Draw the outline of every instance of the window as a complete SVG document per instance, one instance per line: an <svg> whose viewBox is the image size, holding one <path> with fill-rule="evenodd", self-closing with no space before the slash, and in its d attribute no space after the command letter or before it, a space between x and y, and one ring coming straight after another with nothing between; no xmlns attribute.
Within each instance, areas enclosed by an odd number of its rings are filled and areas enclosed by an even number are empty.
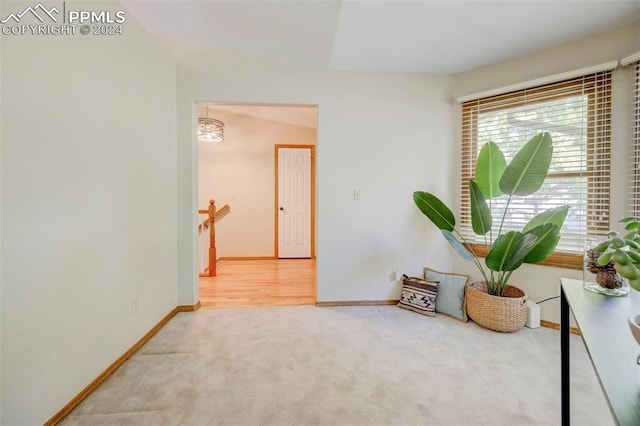
<svg viewBox="0 0 640 426"><path fill-rule="evenodd" d="M633 174L632 179L632 190L630 193L632 197L631 204L631 214L637 217L640 216L640 62L635 62L635 86L633 102L633 107L634 115L631 133L633 150L631 158L633 162L633 166L631 169Z"/></svg>
<svg viewBox="0 0 640 426"><path fill-rule="evenodd" d="M474 177L475 163L479 150L488 141L498 143L508 163L523 144L538 132L547 131L552 135L554 152L549 174L542 188L534 194L511 202L503 230L519 230L534 216L544 210L567 204L571 207L561 233L562 237L555 253L542 264L582 269L582 253L586 236L606 234L609 228L610 136L611 70L560 82L462 103L462 147L460 229L471 248L480 256L485 256L487 251L484 241L474 234L471 227L468 181ZM494 217L505 210L507 195L490 201Z"/></svg>

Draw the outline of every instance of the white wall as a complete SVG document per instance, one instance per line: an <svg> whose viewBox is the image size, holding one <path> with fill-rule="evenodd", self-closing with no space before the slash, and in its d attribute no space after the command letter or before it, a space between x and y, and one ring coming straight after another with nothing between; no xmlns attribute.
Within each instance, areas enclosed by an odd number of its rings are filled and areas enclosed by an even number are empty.
<svg viewBox="0 0 640 426"><path fill-rule="evenodd" d="M61 36L55 37L3 36L1 80L1 263L2 416L0 424L42 424L60 409L176 306L176 118L175 65L129 15L122 36ZM116 10L123 7L118 3L80 4L67 1L67 7ZM24 4L3 4L3 11L25 8ZM138 298L139 310L133 315L131 311L131 297Z"/></svg>
<svg viewBox="0 0 640 426"><path fill-rule="evenodd" d="M520 57L456 75L454 79L454 96L456 97L505 86L619 59L640 49L640 24L636 24ZM612 158L611 207L612 227L616 226L616 220L625 216L626 189L625 180L627 175L628 163L626 154L629 141L629 119L632 76L630 68L619 68L613 72L612 119ZM511 282L524 290L532 300L537 301L550 297L559 295L560 277L582 279L582 271L533 265L525 265L513 274ZM560 323L559 299L555 299L541 304L541 319ZM455 256L454 261L454 269L468 272L478 279L479 274L473 265ZM460 110L456 107L456 151L460 149L460 133L461 123ZM454 166L453 171L457 189L459 188L458 169Z"/></svg>
<svg viewBox="0 0 640 426"><path fill-rule="evenodd" d="M215 199L218 210L225 204L230 204L231 212L216 223L217 257L274 257L274 209L275 197L274 189L275 181L274 148L275 144L316 145L316 129L217 110L209 108L209 116L224 121L225 139L223 143L198 143L198 209L207 209L211 198ZM204 107L200 107L200 117L205 115Z"/></svg>
<svg viewBox="0 0 640 426"><path fill-rule="evenodd" d="M1 121L2 113L2 102L0 102L0 179L2 175L2 119ZM2 368L3 364L2 359L2 355L3 351L2 347L2 316L0 311L0 378L2 378ZM2 292L3 288L2 281L2 244L0 243L0 310L2 306ZM0 36L0 83L2 80L2 74L3 52L2 48L3 42ZM2 419L2 406L3 396L1 382L0 384L0 423ZM2 206L2 186L0 183L0 216L1 218ZM2 241L2 222L0 219L0 242ZM0 1L0 15L3 16L3 5ZM2 98L2 84L0 84L0 101Z"/></svg>
<svg viewBox="0 0 640 426"><path fill-rule="evenodd" d="M433 76L321 71L224 51L212 51L178 59L179 217L179 303L193 303L197 298L195 259L195 140L193 133L196 101L251 103L318 104L317 177L318 194L317 203L318 234L317 295L318 301L377 300L399 298L399 286L389 281L391 267L417 275L425 263L441 269L450 267L451 255L439 233L430 226L412 202L412 191L419 189L449 194L453 189L450 179L454 155L450 78ZM360 201L353 201L353 189L360 189Z"/></svg>

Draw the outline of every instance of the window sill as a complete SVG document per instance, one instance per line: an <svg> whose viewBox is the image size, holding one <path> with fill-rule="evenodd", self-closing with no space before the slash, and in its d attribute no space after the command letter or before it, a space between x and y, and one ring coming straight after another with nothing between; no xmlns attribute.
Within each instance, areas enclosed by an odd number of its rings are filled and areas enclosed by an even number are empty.
<svg viewBox="0 0 640 426"><path fill-rule="evenodd" d="M534 264L536 265L556 267L568 269L581 270L583 269L583 255L556 252L551 255L544 261ZM468 250L472 251L479 257L485 258L489 250L486 245L476 244L465 244L465 246Z"/></svg>

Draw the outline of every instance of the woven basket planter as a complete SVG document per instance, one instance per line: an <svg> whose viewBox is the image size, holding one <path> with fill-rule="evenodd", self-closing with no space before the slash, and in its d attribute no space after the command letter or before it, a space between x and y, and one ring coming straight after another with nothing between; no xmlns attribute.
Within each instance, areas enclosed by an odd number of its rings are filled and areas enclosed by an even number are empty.
<svg viewBox="0 0 640 426"><path fill-rule="evenodd" d="M502 297L490 295L487 292L485 282L477 281L468 284L465 294L467 312L469 317L475 322L483 327L496 331L503 332L511 332L516 331L524 327L527 316L527 311L526 304L527 296L523 291L513 286L506 285Z"/></svg>

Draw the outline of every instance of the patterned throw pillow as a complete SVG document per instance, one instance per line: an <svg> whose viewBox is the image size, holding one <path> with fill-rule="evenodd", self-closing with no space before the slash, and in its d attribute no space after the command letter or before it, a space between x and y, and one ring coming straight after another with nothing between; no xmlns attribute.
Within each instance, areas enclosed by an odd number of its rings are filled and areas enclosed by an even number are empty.
<svg viewBox="0 0 640 426"><path fill-rule="evenodd" d="M424 315L435 316L436 300L439 282L435 281L429 281L414 277L409 277L403 274L403 285L400 300L397 306L406 309L411 310Z"/></svg>

